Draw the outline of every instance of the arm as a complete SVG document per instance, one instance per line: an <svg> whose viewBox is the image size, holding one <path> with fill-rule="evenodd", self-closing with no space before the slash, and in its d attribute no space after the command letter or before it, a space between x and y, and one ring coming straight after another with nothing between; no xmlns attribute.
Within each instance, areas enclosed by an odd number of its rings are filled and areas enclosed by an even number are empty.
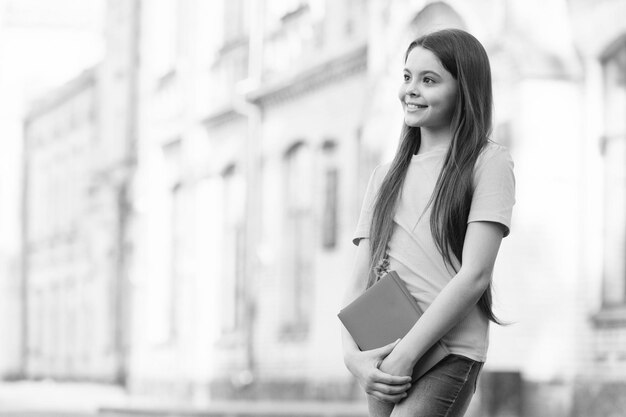
<svg viewBox="0 0 626 417"><path fill-rule="evenodd" d="M366 393L382 401L396 403L406 396L405 392L410 386L411 377L389 375L381 371L378 366L382 361L396 345L396 342L380 348L367 351L361 351L347 330L342 325L342 337L344 361L348 370L354 375ZM349 285L345 297L345 304L350 303L365 290L369 268L369 239L361 239L358 246Z"/></svg>
<svg viewBox="0 0 626 417"><path fill-rule="evenodd" d="M419 358L435 343L439 340L468 314L470 310L478 301L490 282L494 265L503 235L503 228L498 223L478 221L469 223L464 243L463 256L463 263L459 271L439 294L421 318L385 359L379 368L384 371L394 375L410 375L413 367Z"/></svg>

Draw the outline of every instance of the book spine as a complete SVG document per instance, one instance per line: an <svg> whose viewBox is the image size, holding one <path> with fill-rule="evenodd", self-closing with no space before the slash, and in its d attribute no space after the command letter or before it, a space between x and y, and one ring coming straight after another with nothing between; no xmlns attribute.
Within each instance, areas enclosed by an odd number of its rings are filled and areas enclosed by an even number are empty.
<svg viewBox="0 0 626 417"><path fill-rule="evenodd" d="M411 304L416 311L421 316L423 313L420 308L415 299L410 293L406 287L406 286L402 280L396 272L392 271L390 274L396 284L409 300Z"/></svg>

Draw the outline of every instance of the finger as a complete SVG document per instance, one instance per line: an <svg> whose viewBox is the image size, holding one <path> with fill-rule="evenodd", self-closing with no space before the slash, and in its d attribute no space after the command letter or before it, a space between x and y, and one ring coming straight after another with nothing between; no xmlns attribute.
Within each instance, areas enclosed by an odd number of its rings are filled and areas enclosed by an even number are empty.
<svg viewBox="0 0 626 417"><path fill-rule="evenodd" d="M391 403L397 403L403 399L406 398L407 394L403 394L393 395L386 394L376 391L372 391L372 392L368 394L374 397L380 401Z"/></svg>
<svg viewBox="0 0 626 417"><path fill-rule="evenodd" d="M412 379L411 376L399 376L388 374L384 372L377 368L374 371L372 375L372 381L382 383L389 385L401 385L405 384L410 383Z"/></svg>
<svg viewBox="0 0 626 417"><path fill-rule="evenodd" d="M402 394L409 390L412 384L394 385L390 385L379 383L374 383L371 385L371 389L378 392L389 395L395 395Z"/></svg>

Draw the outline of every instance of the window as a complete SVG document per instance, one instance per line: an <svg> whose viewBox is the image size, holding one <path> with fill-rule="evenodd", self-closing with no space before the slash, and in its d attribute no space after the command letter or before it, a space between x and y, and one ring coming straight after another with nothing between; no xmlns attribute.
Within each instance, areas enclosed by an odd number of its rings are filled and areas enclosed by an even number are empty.
<svg viewBox="0 0 626 417"><path fill-rule="evenodd" d="M159 53L154 55L154 65L158 74L163 77L168 75L175 69L176 61L181 53L180 49L184 40L183 36L185 28L184 22L181 22L182 14L184 10L180 0L157 0L152 6L155 25L155 29L153 32L154 42L159 48Z"/></svg>
<svg viewBox="0 0 626 417"><path fill-rule="evenodd" d="M52 365L52 369L58 369L58 365L60 356L60 346L62 342L61 334L62 324L62 311L63 301L61 298L62 294L62 290L57 280L52 283L50 290L50 330L48 334L49 350L49 365Z"/></svg>
<svg viewBox="0 0 626 417"><path fill-rule="evenodd" d="M365 18L367 10L367 2L363 0L349 0L345 3L346 7L345 11L346 15L344 23L344 34L349 38L361 32L363 28L362 26L366 25L367 19Z"/></svg>
<svg viewBox="0 0 626 417"><path fill-rule="evenodd" d="M243 325L243 290L244 248L244 228L245 182L242 174L236 165L231 165L222 173L223 187L223 261L224 269L221 277L222 289L222 295L221 299L223 316L222 323L222 333L229 333L238 330Z"/></svg>
<svg viewBox="0 0 626 417"><path fill-rule="evenodd" d="M166 269L162 277L163 280L158 287L158 292L161 299L159 311L160 319L156 321L160 324L156 338L159 343L174 343L178 335L178 312L180 301L181 274L184 251L183 242L185 231L185 196L186 190L181 181L182 174L183 148L182 139L175 138L162 147L165 164L166 179L164 191L167 191L167 206L164 211L164 235L167 241L165 248L168 258L163 264Z"/></svg>
<svg viewBox="0 0 626 417"><path fill-rule="evenodd" d="M605 183L604 208L605 212L604 237L604 276L603 303L604 307L609 307L626 304L626 166L626 36L614 47L609 50L602 60L603 72L605 82L604 89L605 113L605 133L602 144L604 160L604 179Z"/></svg>
<svg viewBox="0 0 626 417"><path fill-rule="evenodd" d="M443 2L433 2L422 9L415 17L411 25L415 37L436 30L446 28L456 28L465 29L466 25L460 15L450 6Z"/></svg>
<svg viewBox="0 0 626 417"><path fill-rule="evenodd" d="M28 306L29 310L29 318L28 327L30 339L29 342L29 350L31 355L36 358L41 358L44 343L45 313L45 297L44 292L40 289L35 289L31 291L32 299Z"/></svg>
<svg viewBox="0 0 626 417"><path fill-rule="evenodd" d="M185 232L184 227L184 219L185 215L184 204L184 192L180 183L176 183L171 190L171 237L170 242L171 264L168 311L169 319L169 340L175 340L178 335L178 315L181 282L182 278L183 247L183 241Z"/></svg>
<svg viewBox="0 0 626 417"><path fill-rule="evenodd" d="M245 0L228 0L223 3L224 9L224 43L226 44L245 36L247 32L247 17L245 13L246 9Z"/></svg>
<svg viewBox="0 0 626 417"><path fill-rule="evenodd" d="M314 242L312 208L312 168L311 151L309 147L302 143L298 143L285 154L285 221L284 246L285 262L283 308L284 317L283 334L287 335L304 336L308 330L312 305L312 262L314 254Z"/></svg>
<svg viewBox="0 0 626 417"><path fill-rule="evenodd" d="M337 241L338 217L338 186L339 172L336 157L336 142L328 141L323 144L322 148L324 163L323 169L324 181L324 202L322 220L322 244L325 249L334 249Z"/></svg>

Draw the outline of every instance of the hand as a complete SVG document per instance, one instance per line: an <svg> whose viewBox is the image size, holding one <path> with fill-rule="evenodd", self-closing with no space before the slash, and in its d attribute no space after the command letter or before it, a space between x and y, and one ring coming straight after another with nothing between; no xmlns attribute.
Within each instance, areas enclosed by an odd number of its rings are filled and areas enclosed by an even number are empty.
<svg viewBox="0 0 626 417"><path fill-rule="evenodd" d="M410 378L413 372L413 363L409 360L408 360L400 354L399 354L398 350L395 350L385 357L379 367L380 370L388 374L398 376L407 376Z"/></svg>
<svg viewBox="0 0 626 417"><path fill-rule="evenodd" d="M365 351L354 351L345 356L344 360L348 369L356 378L359 383L366 393L383 402L397 403L407 396L406 392L410 387L411 377L394 375L384 372L378 367L388 355L392 352L398 341L376 349Z"/></svg>

